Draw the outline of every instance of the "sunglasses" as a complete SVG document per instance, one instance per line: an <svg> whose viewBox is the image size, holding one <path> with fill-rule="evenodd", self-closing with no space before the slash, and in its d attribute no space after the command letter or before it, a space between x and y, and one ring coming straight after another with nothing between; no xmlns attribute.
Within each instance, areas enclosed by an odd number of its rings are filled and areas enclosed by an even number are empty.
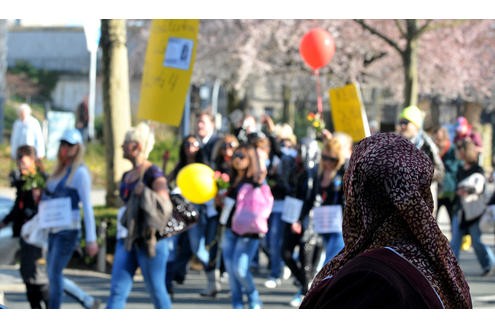
<svg viewBox="0 0 495 328"><path fill-rule="evenodd" d="M62 146L72 147L76 145L77 144L72 144L64 140L63 139L60 143L61 147Z"/></svg>
<svg viewBox="0 0 495 328"><path fill-rule="evenodd" d="M236 144L233 142L226 143L228 142L222 144L222 149L232 148L230 149L232 149L236 147Z"/></svg>
<svg viewBox="0 0 495 328"><path fill-rule="evenodd" d="M321 159L324 161L328 161L336 163L339 159L337 157L333 157L324 155L321 155Z"/></svg>
<svg viewBox="0 0 495 328"><path fill-rule="evenodd" d="M410 121L406 119L402 119L399 121L399 125L407 125L411 122Z"/></svg>
<svg viewBox="0 0 495 328"><path fill-rule="evenodd" d="M232 157L233 159L237 158L242 159L246 158L246 155L242 153L238 152L239 153L234 153Z"/></svg>
<svg viewBox="0 0 495 328"><path fill-rule="evenodd" d="M199 147L199 142L195 141L191 142L187 141L184 143L184 147L187 148L191 146L196 147L196 148Z"/></svg>

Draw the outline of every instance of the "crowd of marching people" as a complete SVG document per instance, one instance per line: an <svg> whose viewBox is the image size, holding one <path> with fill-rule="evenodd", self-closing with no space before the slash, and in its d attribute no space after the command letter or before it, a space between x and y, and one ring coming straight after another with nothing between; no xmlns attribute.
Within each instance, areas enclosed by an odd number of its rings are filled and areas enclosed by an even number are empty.
<svg viewBox="0 0 495 328"><path fill-rule="evenodd" d="M191 263L198 263L206 278L207 284L198 297L214 298L222 291L222 279L227 279L232 308L263 308L263 297L258 290L253 277L253 269L260 265L260 255L268 258L265 288L278 288L291 275L296 287L294 297L286 302L298 308L304 300L318 272L336 267L333 259L349 252L344 220L347 200L344 183L353 151L353 139L345 133L324 131L321 135L297 139L289 124L275 124L269 116L256 117L245 113L239 127L225 133L219 133L215 127L215 118L208 110L195 115L194 131L181 139L178 161L168 173L149 161L148 156L154 145L153 131L143 122L126 132L122 147L124 156L133 166L123 175L118 192L125 206L134 206L130 196L148 188L168 200L172 191L179 193L177 179L182 169L190 164L199 163L228 176L229 186L219 191L214 198L195 206L199 220L191 228L167 238L143 239L132 225L132 216L125 213L126 207L119 210L116 248L107 308L125 308L127 298L132 289L133 277L139 267L155 308L173 308L174 289L186 282ZM27 288L27 295L32 308L60 308L64 292L78 295L84 307L97 308L100 302L87 295L62 274L84 230L87 255L94 256L98 251L93 213L89 201L91 179L82 159L84 144L81 134L75 129L65 132L61 140L55 171L49 175L43 171L34 147L21 143L14 155L20 174L13 184L17 189L16 205L2 225L15 221L16 235L22 235L21 226L35 217L40 197L38 187L24 188L24 176L40 171L45 189L52 193L63 192L70 198L71 215L64 224L49 226L46 245L33 246L21 238L21 273ZM451 247L455 256L459 260L462 238L468 234L484 275L495 273L495 255L481 240L480 219L483 213L473 213L466 200L473 195L480 195L486 191L486 175L479 163L482 152L481 138L463 116L456 121L454 136L443 126L430 133L423 130L424 112L412 105L401 112L395 133L408 140L431 161L433 170L430 188L432 196L432 216L437 217L439 206L445 206L452 225ZM244 226L239 219L248 208L261 218L256 227ZM36 264L44 255L47 263L46 275ZM83 207L84 226L78 207Z"/></svg>
<svg viewBox="0 0 495 328"><path fill-rule="evenodd" d="M258 257L262 253L268 257L268 275L264 284L266 288L276 288L291 275L298 290L289 303L296 308L300 305L316 274L345 248L342 225L345 202L343 186L344 176L352 153L353 141L346 133L324 131L318 138L303 138L299 141L288 124L274 124L270 117L263 116L257 120L253 115L245 115L240 128L230 133L220 136L215 132L212 115L203 112L198 118L197 132L208 126L209 132L198 138L199 133L185 137L180 153L188 153L192 146L197 153L187 162L180 162L168 177L171 183L180 167L186 163L199 162L209 164L213 170L228 173L232 180L228 192L217 196L213 204L205 204L200 206L215 206L214 212L203 209L201 213L215 213L211 216L203 214L203 221L197 227L186 233L190 244L182 243L178 250L189 247L189 256L194 254L201 262L208 280L208 286L200 295L214 297L221 289L220 276L228 276L233 308L258 308L263 305L250 271L258 265ZM451 243L455 256L459 259L461 238L469 234L484 275L492 274L494 262L491 249L482 243L478 225L481 215L467 221L462 199L465 195L460 192L462 180L474 172L484 173L478 163L481 155L481 139L464 117L460 117L455 124L455 135L449 135L445 127L428 133L423 130L424 112L414 106L403 109L400 115L396 133L409 140L430 159L433 165L433 174L430 188L434 201L433 213L436 218L440 206L445 206L452 223L452 234ZM242 183L269 186L273 199L266 233L241 235L232 229L232 218L236 204L225 222L218 222L225 198L235 199ZM169 281L184 282L186 269L183 260L178 276L168 277ZM437 134L438 130L443 131L450 147L443 146ZM465 147L472 149L472 160L467 157ZM217 140L214 147L202 147L212 140ZM449 158L445 158L446 149L455 150ZM202 235L195 232L202 224L211 228L202 228ZM486 189L484 182L476 189L480 193ZM205 258L217 263L205 264Z"/></svg>

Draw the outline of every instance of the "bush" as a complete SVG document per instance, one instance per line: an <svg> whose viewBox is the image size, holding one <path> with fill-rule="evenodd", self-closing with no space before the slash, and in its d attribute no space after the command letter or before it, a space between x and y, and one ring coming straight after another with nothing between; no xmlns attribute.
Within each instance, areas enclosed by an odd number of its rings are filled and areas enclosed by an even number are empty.
<svg viewBox="0 0 495 328"><path fill-rule="evenodd" d="M180 140L174 139L168 139L166 140L162 140L156 142L152 152L150 153L149 160L153 163L157 165L162 169L164 151L169 150L169 158L165 172L166 173L170 172L178 161L178 153L180 144Z"/></svg>
<svg viewBox="0 0 495 328"><path fill-rule="evenodd" d="M117 225L117 215L118 209L102 206L95 206L94 208L95 223L97 231L97 242L101 251L103 247L104 244L106 248L106 255L113 255L115 252ZM71 267L75 267L85 269L95 269L97 264L97 256L91 258L82 251L82 253L73 257L69 265ZM85 230L81 228L82 236L80 242L80 247L83 251L86 245L85 236ZM105 226L105 233L102 237L102 227ZM109 265L107 262L107 268Z"/></svg>

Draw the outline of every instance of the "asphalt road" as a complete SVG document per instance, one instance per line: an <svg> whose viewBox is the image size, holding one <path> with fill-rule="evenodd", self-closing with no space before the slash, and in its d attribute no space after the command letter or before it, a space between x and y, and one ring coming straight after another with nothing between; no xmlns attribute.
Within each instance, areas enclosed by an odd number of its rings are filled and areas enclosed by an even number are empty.
<svg viewBox="0 0 495 328"><path fill-rule="evenodd" d="M185 281L182 285L174 284L175 295L172 303L174 309L231 309L227 282L222 283L223 291L214 298L207 298L199 296L199 292L206 286L206 279L204 273L200 271L190 270ZM460 263L470 286L474 309L495 308L495 276L487 277L480 277L481 269L471 248L461 253ZM266 266L267 260L261 252L260 259L260 268L254 273L256 285L260 293L264 309L293 309L289 304L292 297L297 291L292 278L284 281L281 286L275 289L268 289L263 284L268 274ZM29 309L29 305L26 300L24 287L18 273L18 267L11 265L0 265L0 304L4 304L11 309ZM65 269L65 274L79 284L85 291L99 299L104 307L108 297L110 282L110 274L85 270ZM141 277L137 274L132 292L128 300L127 309L149 309L153 308ZM446 236L450 236L448 219L443 211L441 211L439 224ZM62 307L64 309L81 309L80 304L65 295ZM493 234L487 234L482 238L493 250L495 245Z"/></svg>

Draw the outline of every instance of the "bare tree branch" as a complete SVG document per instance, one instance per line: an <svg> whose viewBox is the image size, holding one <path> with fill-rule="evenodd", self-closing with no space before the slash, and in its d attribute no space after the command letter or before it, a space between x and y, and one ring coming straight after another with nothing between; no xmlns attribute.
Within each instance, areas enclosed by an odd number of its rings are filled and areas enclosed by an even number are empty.
<svg viewBox="0 0 495 328"><path fill-rule="evenodd" d="M372 34L377 36L387 43L393 48L396 50L402 55L403 51L396 42L391 39L374 28L366 23L364 20L353 20L357 23Z"/></svg>
<svg viewBox="0 0 495 328"><path fill-rule="evenodd" d="M400 23L400 20L394 20L394 23L396 27L399 31L400 35L404 38L405 38L407 37L406 32L406 31Z"/></svg>

